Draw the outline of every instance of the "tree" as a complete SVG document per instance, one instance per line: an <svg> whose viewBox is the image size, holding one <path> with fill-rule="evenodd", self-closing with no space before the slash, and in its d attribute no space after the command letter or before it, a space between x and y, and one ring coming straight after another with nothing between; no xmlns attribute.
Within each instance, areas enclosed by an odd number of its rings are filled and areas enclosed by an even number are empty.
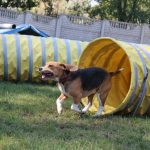
<svg viewBox="0 0 150 150"><path fill-rule="evenodd" d="M76 0L72 1L70 0L70 5L69 5L68 9L68 13L71 14L79 16L88 16L88 13L87 13L90 8L90 1L88 0L81 0L83 1L79 0Z"/></svg>
<svg viewBox="0 0 150 150"><path fill-rule="evenodd" d="M42 0L42 1L44 5L45 9L44 12L45 10L45 15L52 15L53 13L53 1L51 0Z"/></svg>
<svg viewBox="0 0 150 150"><path fill-rule="evenodd" d="M0 7L8 8L12 7L10 8L19 8L23 10L29 9L29 11L32 7L36 7L38 5L38 1L36 0L0 0Z"/></svg>
<svg viewBox="0 0 150 150"><path fill-rule="evenodd" d="M42 0L42 3L44 3L45 10L45 14L48 15L52 15L63 14L61 13L66 14L71 14L75 15L82 16L86 14L87 14L88 16L87 11L89 7L89 0L81 0L83 1L79 0Z"/></svg>
<svg viewBox="0 0 150 150"><path fill-rule="evenodd" d="M150 0L101 0L97 0L99 3L99 5L92 8L90 9L92 10L88 11L90 17L93 17L103 19L113 19L126 22L141 23L150 23L150 11L149 7L150 5Z"/></svg>
<svg viewBox="0 0 150 150"><path fill-rule="evenodd" d="M69 0L42 0L43 4L44 2L45 11L45 15L55 15L63 13L66 13Z"/></svg>

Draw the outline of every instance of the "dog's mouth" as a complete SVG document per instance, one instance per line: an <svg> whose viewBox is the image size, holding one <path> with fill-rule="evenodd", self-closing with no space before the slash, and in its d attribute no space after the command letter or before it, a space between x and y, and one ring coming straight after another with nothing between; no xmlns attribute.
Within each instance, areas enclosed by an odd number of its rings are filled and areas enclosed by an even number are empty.
<svg viewBox="0 0 150 150"><path fill-rule="evenodd" d="M55 75L51 72L42 72L42 79L46 79L51 78Z"/></svg>

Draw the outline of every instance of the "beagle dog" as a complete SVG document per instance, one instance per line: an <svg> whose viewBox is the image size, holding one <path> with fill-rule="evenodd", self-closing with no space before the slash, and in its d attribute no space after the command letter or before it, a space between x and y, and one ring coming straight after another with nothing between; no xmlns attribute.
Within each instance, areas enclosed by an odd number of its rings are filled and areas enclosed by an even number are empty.
<svg viewBox="0 0 150 150"><path fill-rule="evenodd" d="M108 72L105 70L101 68L93 67L82 69L78 69L78 67L72 65L64 64L63 64L59 62L48 62L46 65L39 68L39 73L40 71L43 80L45 80L49 79L54 80L58 83L58 87L61 92L61 94L56 101L57 109L58 113L61 114L63 110L62 103L69 97L73 98L73 103L71 106L71 110L81 113L85 113L88 111L92 104L93 97L96 93L97 95L99 100L100 106L95 116L97 116L101 115L104 109L104 105L107 97L111 88L111 81L112 77L116 75L122 71L124 69L120 69L114 72ZM85 98L83 97L88 97L88 104L81 110L79 106L80 103L82 98Z"/></svg>

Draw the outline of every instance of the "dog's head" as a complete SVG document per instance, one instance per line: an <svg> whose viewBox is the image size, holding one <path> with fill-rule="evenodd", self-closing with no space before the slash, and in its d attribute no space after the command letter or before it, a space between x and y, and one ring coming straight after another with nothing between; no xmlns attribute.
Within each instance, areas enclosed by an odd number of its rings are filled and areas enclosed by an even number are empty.
<svg viewBox="0 0 150 150"><path fill-rule="evenodd" d="M46 80L49 79L57 81L65 75L69 74L71 70L72 71L77 70L77 67L75 66L65 64L58 62L48 62L46 65L39 68L39 71L42 75L42 80Z"/></svg>

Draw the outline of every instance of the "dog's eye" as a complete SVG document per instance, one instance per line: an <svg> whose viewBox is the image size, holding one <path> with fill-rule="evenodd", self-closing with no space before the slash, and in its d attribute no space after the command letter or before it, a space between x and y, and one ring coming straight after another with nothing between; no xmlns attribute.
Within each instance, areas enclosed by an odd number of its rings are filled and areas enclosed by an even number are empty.
<svg viewBox="0 0 150 150"><path fill-rule="evenodd" d="M52 67L54 65L48 65L48 67Z"/></svg>

